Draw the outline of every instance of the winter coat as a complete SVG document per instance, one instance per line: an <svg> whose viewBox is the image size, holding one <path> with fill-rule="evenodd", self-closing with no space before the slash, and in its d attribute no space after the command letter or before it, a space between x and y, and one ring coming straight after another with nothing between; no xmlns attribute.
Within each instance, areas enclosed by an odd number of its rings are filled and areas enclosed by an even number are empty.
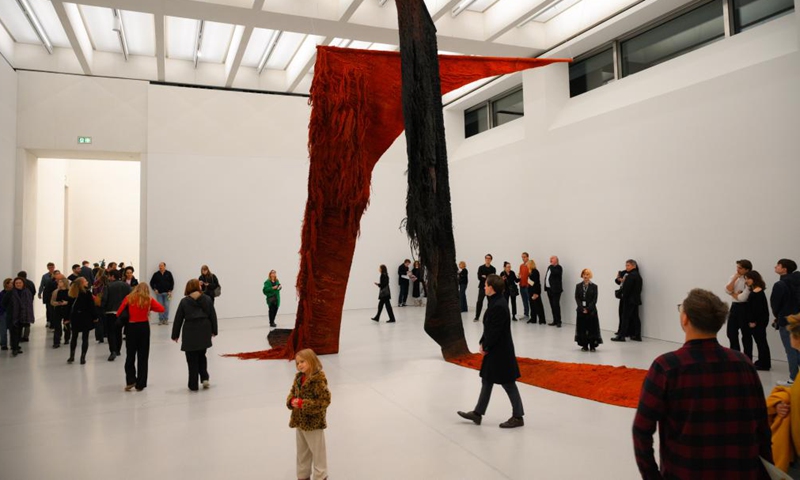
<svg viewBox="0 0 800 480"><path fill-rule="evenodd" d="M6 305L7 325L29 324L33 324L35 320L33 302L34 295L27 287L20 290L14 288L4 296L3 301Z"/></svg>
<svg viewBox="0 0 800 480"><path fill-rule="evenodd" d="M104 313L115 313L119 308L126 297L131 293L132 289L128 284L120 280L115 280L107 285L106 290L101 302L101 308Z"/></svg>
<svg viewBox="0 0 800 480"><path fill-rule="evenodd" d="M505 384L514 382L520 376L520 372L516 357L510 326L510 315L507 302L502 294L493 294L489 299L489 304L483 318L484 332L479 342L485 352L480 371L480 376L486 380L496 384Z"/></svg>
<svg viewBox="0 0 800 480"><path fill-rule="evenodd" d="M274 283L268 278L263 285L262 292L266 297L266 303L269 305L275 303L278 308L280 305L280 289L274 289L273 287L280 286L280 282L276 279Z"/></svg>
<svg viewBox="0 0 800 480"><path fill-rule="evenodd" d="M304 431L323 429L327 428L326 419L326 412L331 400L331 394L328 388L326 376L322 370L312 374L303 382L304 374L299 371L296 375L286 402L287 407L291 410L289 428L297 428ZM302 401L300 409L292 407L291 400L298 397Z"/></svg>
<svg viewBox="0 0 800 480"><path fill-rule="evenodd" d="M217 316L211 299L206 295L197 292L183 298L179 304L173 324L172 339L177 340L180 336L183 328L183 337L181 347L181 351L199 351L212 347L212 337L218 334Z"/></svg>
<svg viewBox="0 0 800 480"><path fill-rule="evenodd" d="M97 318L93 296L89 291L82 291L75 300L69 318L72 331L77 332L92 331L95 327L95 321Z"/></svg>

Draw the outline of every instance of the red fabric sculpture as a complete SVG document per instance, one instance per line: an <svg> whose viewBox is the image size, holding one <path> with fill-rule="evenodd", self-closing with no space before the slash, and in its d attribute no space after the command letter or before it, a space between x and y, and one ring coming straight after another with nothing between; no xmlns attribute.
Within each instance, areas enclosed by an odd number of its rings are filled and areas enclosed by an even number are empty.
<svg viewBox="0 0 800 480"><path fill-rule="evenodd" d="M296 351L309 347L319 354L338 353L342 309L361 218L369 202L371 174L377 161L403 131L400 53L318 46L310 101L312 109L309 131L310 167L307 204L303 223L300 268L296 287L299 298L295 327L287 337L273 343L274 349L259 353L259 358L293 358ZM447 55L439 59L442 94L483 78L566 61L562 59L515 59Z"/></svg>

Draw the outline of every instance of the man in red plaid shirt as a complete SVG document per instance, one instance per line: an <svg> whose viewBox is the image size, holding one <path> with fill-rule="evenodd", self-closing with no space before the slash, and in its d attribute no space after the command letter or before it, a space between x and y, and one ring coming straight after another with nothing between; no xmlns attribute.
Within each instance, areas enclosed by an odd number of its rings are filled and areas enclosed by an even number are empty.
<svg viewBox="0 0 800 480"><path fill-rule="evenodd" d="M678 307L686 341L682 348L660 356L652 364L644 382L633 426L634 449L639 470L643 479L770 479L759 457L771 461L771 437L762 385L754 366L745 355L721 346L715 337L727 319L728 307L713 292L695 288ZM660 452L660 470L654 456L653 437L658 425Z"/></svg>

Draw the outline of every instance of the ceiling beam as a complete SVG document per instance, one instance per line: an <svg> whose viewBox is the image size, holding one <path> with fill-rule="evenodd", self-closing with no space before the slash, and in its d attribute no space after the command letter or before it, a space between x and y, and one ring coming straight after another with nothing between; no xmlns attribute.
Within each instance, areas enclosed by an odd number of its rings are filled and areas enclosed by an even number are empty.
<svg viewBox="0 0 800 480"><path fill-rule="evenodd" d="M445 15L451 12L454 7L459 4L461 0L449 0L445 5L432 15L432 19L435 23L437 21Z"/></svg>
<svg viewBox="0 0 800 480"><path fill-rule="evenodd" d="M63 1L61 0L53 0L52 3L72 48L85 75L91 75L90 60L93 55L93 51L89 42L88 34L81 18L77 5L73 4L69 7L74 9L74 15L69 15ZM85 37L84 42L80 41L75 29L83 29L79 32L82 38ZM89 43L88 48L84 50L86 43ZM72 16L76 23L73 27Z"/></svg>
<svg viewBox="0 0 800 480"><path fill-rule="evenodd" d="M239 42L236 46L236 51L230 65L228 65L227 60L225 66L227 75L225 87L231 87L237 74L247 47L255 27L250 25L244 27L244 31ZM253 5L252 10L257 11L261 11L266 0L255 0Z"/></svg>
<svg viewBox="0 0 800 480"><path fill-rule="evenodd" d="M155 28L155 42L157 66L157 80L162 82L166 81L165 74L165 58L166 54L165 43L165 18L163 14L154 14Z"/></svg>
<svg viewBox="0 0 800 480"><path fill-rule="evenodd" d="M518 8L511 16L507 17L501 26L490 33L484 41L493 42L515 28L522 22L532 16L542 12L554 4L559 2L561 0L544 0L531 5L523 5L522 8Z"/></svg>
<svg viewBox="0 0 800 480"><path fill-rule="evenodd" d="M386 27L349 23L342 20L331 20L262 10L257 12L250 8L236 7L228 5L187 0L80 0L80 4L121 9L168 16L185 17L191 12L191 18L202 20L274 30L302 32L312 32L318 36L348 38L355 40L396 45L398 41L396 26ZM469 39L448 35L438 35L438 43L441 49L469 54L492 56L511 56L526 57L540 51L528 45L497 44L479 39ZM445 13L451 10L442 8ZM345 14L350 13L348 8Z"/></svg>

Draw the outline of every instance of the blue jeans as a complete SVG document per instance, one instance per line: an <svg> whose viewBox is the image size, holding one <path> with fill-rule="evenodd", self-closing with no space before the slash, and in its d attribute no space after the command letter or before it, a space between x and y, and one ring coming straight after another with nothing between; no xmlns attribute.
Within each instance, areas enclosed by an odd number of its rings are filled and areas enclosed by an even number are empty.
<svg viewBox="0 0 800 480"><path fill-rule="evenodd" d="M9 346L8 345L7 325L6 318L6 313L0 314L0 346L5 347Z"/></svg>
<svg viewBox="0 0 800 480"><path fill-rule="evenodd" d="M168 293L163 293L159 292L156 296L156 300L165 308L164 312L159 313L158 317L160 322L167 322L169 318L169 304Z"/></svg>
<svg viewBox="0 0 800 480"><path fill-rule="evenodd" d="M800 354L791 345L790 337L791 335L786 328L786 326L781 326L779 330L781 340L785 349L790 372L790 378L793 382L798 373L798 363L800 360Z"/></svg>
<svg viewBox="0 0 800 480"><path fill-rule="evenodd" d="M530 311L530 302L529 287L524 287L520 286L519 291L520 289L520 294L522 299L524 314L525 317L529 317Z"/></svg>

